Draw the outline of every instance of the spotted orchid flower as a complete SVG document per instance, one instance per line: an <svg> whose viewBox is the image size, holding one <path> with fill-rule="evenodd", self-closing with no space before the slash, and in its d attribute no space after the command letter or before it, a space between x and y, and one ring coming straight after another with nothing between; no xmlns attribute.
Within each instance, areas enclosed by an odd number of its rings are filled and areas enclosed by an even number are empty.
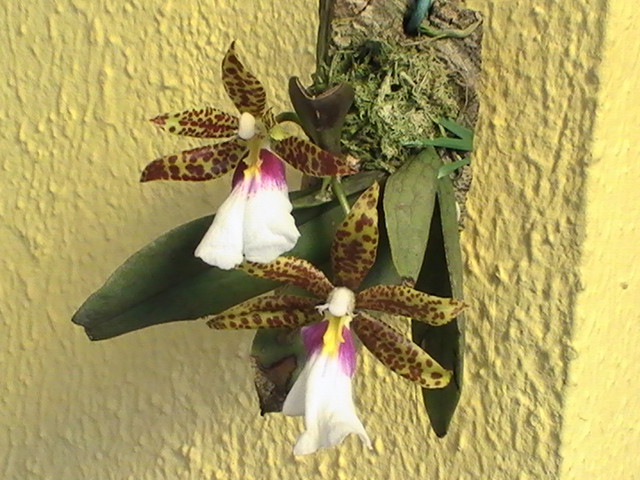
<svg viewBox="0 0 640 480"><path fill-rule="evenodd" d="M238 117L210 107L160 115L151 120L153 124L173 134L219 140L220 142L161 157L148 164L141 174L141 182L156 180L203 181L217 178L234 170L232 193L220 208L210 228L195 251L195 255L212 265L225 269L233 268L245 259L255 262L269 262L293 247L300 236L291 213L292 207L288 197L283 161L311 177L354 174L352 165L307 141L294 136L283 138L271 110L266 108L266 94L263 87L253 74L246 69L237 56L234 42L230 46L222 62L222 80L227 93L240 113Z"/></svg>
<svg viewBox="0 0 640 480"><path fill-rule="evenodd" d="M286 398L283 408L284 414L305 416L305 431L299 438L294 448L294 454L305 454L339 443L347 434L356 433L367 447L371 443L356 413L352 395L351 379L355 370L355 351L351 332L355 333L368 350L391 370L425 388L443 388L450 381L452 373L441 366L427 353L397 330L375 316L372 311L404 316L436 326L445 325L467 306L460 300L435 297L406 286L378 285L359 291L361 283L375 261L379 236L377 206L380 186L374 184L362 194L336 232L330 253L334 280L333 285L322 272L304 259L282 256L267 264L244 262L239 268L256 277L274 280L304 289L314 297L306 297L289 294L269 294L251 299L209 318L208 325L215 329L291 328L302 327L301 334L309 359Z"/></svg>

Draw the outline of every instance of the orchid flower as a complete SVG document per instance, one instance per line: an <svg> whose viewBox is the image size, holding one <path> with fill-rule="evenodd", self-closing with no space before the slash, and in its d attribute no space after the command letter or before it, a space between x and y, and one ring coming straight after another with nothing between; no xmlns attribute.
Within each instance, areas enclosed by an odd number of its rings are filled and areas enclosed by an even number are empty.
<svg viewBox="0 0 640 480"><path fill-rule="evenodd" d="M266 108L266 94L260 82L245 68L236 55L234 42L230 46L222 62L222 80L227 93L240 113L238 117L210 107L160 115L152 119L152 123L173 134L225 141L162 157L151 162L142 172L141 182L156 180L201 181L214 179L234 170L232 193L220 208L210 228L194 253L209 264L225 269L233 268L245 259L256 262L270 262L293 247L300 236L291 213L292 207L287 194L283 160L307 175L320 177L355 173L348 161L339 158L303 139L293 136L282 138L271 110Z"/></svg>
<svg viewBox="0 0 640 480"><path fill-rule="evenodd" d="M378 285L359 291L361 283L375 261L379 236L377 207L379 188L377 182L362 194L336 232L330 253L334 280L332 285L324 273L304 259L282 256L267 264L244 262L238 267L253 276L274 280L304 289L316 298L287 294L269 294L251 299L209 318L208 325L215 329L289 328L303 327L301 333L309 357L306 364L285 400L283 411L287 415L305 415L305 431L299 438L294 448L294 454L305 454L339 443L347 434L356 433L367 447L370 441L356 413L352 396L351 379L355 370L355 353L351 332L355 333L368 350L391 370L425 388L443 388L450 381L452 373L441 366L427 353L397 330L375 316L370 311L406 316L436 326L444 325L458 315L466 306L461 300L435 297L406 286Z"/></svg>

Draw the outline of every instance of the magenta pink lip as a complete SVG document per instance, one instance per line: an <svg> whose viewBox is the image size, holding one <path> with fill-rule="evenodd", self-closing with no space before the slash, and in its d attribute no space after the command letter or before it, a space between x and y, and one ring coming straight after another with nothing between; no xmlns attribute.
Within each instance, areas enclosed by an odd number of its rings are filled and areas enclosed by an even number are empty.
<svg viewBox="0 0 640 480"><path fill-rule="evenodd" d="M338 361L345 374L352 378L355 371L356 362L355 355L355 349L350 329L345 327L342 331L344 342L339 345L338 350ZM319 351L323 345L323 336L328 326L327 320L302 328L301 332L303 343L309 357Z"/></svg>
<svg viewBox="0 0 640 480"><path fill-rule="evenodd" d="M287 188L286 185L285 168L283 162L277 156L267 149L261 149L259 153L259 157L261 161L259 169L259 175L250 177L248 187L248 193L252 194L260 190L267 189L274 189L283 190ZM233 189L240 183L245 181L244 171L248 168L245 162L240 162L233 175L232 183Z"/></svg>

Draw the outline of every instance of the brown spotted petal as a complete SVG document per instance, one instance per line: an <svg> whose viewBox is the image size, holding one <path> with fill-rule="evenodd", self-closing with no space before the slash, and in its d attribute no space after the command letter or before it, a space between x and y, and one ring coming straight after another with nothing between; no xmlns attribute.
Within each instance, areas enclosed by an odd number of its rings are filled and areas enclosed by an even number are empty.
<svg viewBox="0 0 640 480"><path fill-rule="evenodd" d="M348 159L342 159L301 138L291 136L279 141L273 141L272 148L282 159L293 167L305 174L316 177L339 175L340 176L356 173Z"/></svg>
<svg viewBox="0 0 640 480"><path fill-rule="evenodd" d="M265 109L266 101L266 94L264 88L254 75L246 69L237 56L235 49L235 42L232 42L222 62L222 80L226 91L236 107L242 113L247 112L256 117L261 117Z"/></svg>
<svg viewBox="0 0 640 480"><path fill-rule="evenodd" d="M288 309L284 311L264 311L250 312L242 314L228 313L223 313L212 317L207 321L207 325L211 328L220 330L235 329L287 328L293 328L307 325L320 321L318 314L307 310Z"/></svg>
<svg viewBox="0 0 640 480"><path fill-rule="evenodd" d="M219 177L235 168L246 154L248 150L245 140L233 139L214 145L200 147L156 159L147 165L141 175L140 181L145 182L155 180L201 181L209 180Z"/></svg>
<svg viewBox="0 0 640 480"><path fill-rule="evenodd" d="M299 258L282 256L269 263L259 263L246 261L236 267L255 277L268 279L302 288L323 300L327 298L333 287L325 275L308 261Z"/></svg>
<svg viewBox="0 0 640 480"><path fill-rule="evenodd" d="M467 306L464 302L451 298L443 298L430 295L405 286L378 285L358 293L356 303L358 308L370 309L392 314L410 317L415 320L421 321L434 326L440 326L446 324L454 318Z"/></svg>
<svg viewBox="0 0 640 480"><path fill-rule="evenodd" d="M234 116L213 108L207 107L205 108L188 110L179 112L160 115L150 120L155 125L170 133L178 135L202 138L222 139L232 137L236 134L238 127L238 118Z"/></svg>
<svg viewBox="0 0 640 480"><path fill-rule="evenodd" d="M331 258L334 275L334 283L338 286L345 286L353 291L357 290L365 276L375 261L379 235L378 228L378 218L377 205L379 193L379 186L377 182L364 191L353 206L349 214L336 231L331 249Z"/></svg>
<svg viewBox="0 0 640 480"><path fill-rule="evenodd" d="M311 314L317 314L316 305L318 305L318 299L287 294L277 294L269 293L269 294L258 296L234 306L221 313L224 314L242 314L261 311L269 311L273 312L287 309L306 310ZM322 317L318 314L316 321L322 321Z"/></svg>
<svg viewBox="0 0 640 480"><path fill-rule="evenodd" d="M386 366L396 373L411 381L418 383L421 387L431 389L444 387L449 383L452 373L445 369L421 348L399 332L385 323L361 311L354 319L351 324L352 329L371 353Z"/></svg>
<svg viewBox="0 0 640 480"><path fill-rule="evenodd" d="M277 120L272 108L268 108L264 113L261 119L267 132L270 132L273 127L277 125Z"/></svg>

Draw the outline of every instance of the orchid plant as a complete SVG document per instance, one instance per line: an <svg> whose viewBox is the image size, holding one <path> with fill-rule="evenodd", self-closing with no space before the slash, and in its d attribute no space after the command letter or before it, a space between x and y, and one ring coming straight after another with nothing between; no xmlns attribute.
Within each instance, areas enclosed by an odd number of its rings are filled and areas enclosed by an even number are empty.
<svg viewBox="0 0 640 480"><path fill-rule="evenodd" d="M304 414L306 431L300 436L294 448L294 455L310 454L320 448L335 445L351 432L357 434L366 446L371 447L370 440L356 413L352 395L351 379L355 370L356 354L351 334L351 328L373 355L394 372L426 388L442 388L450 382L451 372L445 369L428 354L398 331L374 315L370 311L406 316L436 326L444 325L459 314L466 305L460 300L435 297L406 286L378 285L359 291L359 287L375 261L379 237L377 207L380 187L376 182L359 197L348 215L336 230L330 253L334 282L330 282L324 273L307 261L299 258L282 256L269 263L244 262L238 267L252 276L269 279L306 290L312 297L289 294L271 294L250 299L208 319L208 325L215 329L302 328L301 334L308 354L307 362L284 402L283 413L295 416Z"/></svg>
<svg viewBox="0 0 640 480"><path fill-rule="evenodd" d="M352 332L377 359L395 373L421 386L425 397L442 391L444 400L434 406L448 405L436 432L445 432L459 396L462 364L434 353L440 363L425 351L424 339L438 337L430 328L447 326L456 348L461 337L456 323L450 323L466 306L462 300L442 297L461 294L461 282L452 282L453 288L437 297L418 290L434 291L419 284L423 261L429 257L429 228L443 228L446 260L461 272L454 198L448 178L436 175L442 163L433 149L404 164L386 180L382 209L378 205L382 186L364 172L341 181L341 177L357 173L353 157L340 155L340 132L355 91L344 83L314 97L293 77L289 92L300 124L309 137L330 151L295 135L287 135L280 123L297 117L289 114L276 115L267 107L266 92L257 78L242 64L232 42L222 61L222 82L239 115L208 107L158 115L150 122L171 134L208 139L213 143L155 159L145 167L139 180L208 181L232 172L232 190L212 220L207 216L176 228L131 257L77 312L72 321L83 326L92 340L109 338L158 323L205 318L212 329L280 329L300 336L306 354L296 379L289 376L275 411L304 418L305 429L294 446L294 455L305 455L340 443L348 434L356 434L369 449L372 443L357 413L351 384L356 368L356 343ZM285 178L285 162L310 177L323 177L322 186L307 195L312 201L292 206ZM417 323L428 334L415 337L418 344L384 321L382 315L402 316ZM402 284L388 285L375 272L381 264L385 270L406 280ZM379 245L391 253L392 264L377 263ZM270 352L275 366L283 356L277 345L270 343ZM384 211L387 235L380 237L378 211ZM333 282L317 266L330 262ZM337 202L323 194L331 184ZM416 235L407 235L403 225L410 225ZM368 284L379 284L362 289L365 276ZM353 194L364 191L353 204Z"/></svg>
<svg viewBox="0 0 640 480"><path fill-rule="evenodd" d="M230 270L244 259L257 262L268 262L294 247L299 236L294 219L291 215L292 206L288 197L283 160L306 175L321 177L356 173L348 160L335 156L304 139L293 136L285 136L271 110L267 108L266 93L261 83L240 61L235 50L235 41L230 46L222 62L222 81L228 95L240 113L239 117L211 107L183 111L156 116L150 122L173 134L219 140L220 142L161 157L148 164L141 174L141 183L154 180L203 181L214 179L234 170L231 194L219 209L214 221L195 251L195 255L211 265Z"/></svg>

